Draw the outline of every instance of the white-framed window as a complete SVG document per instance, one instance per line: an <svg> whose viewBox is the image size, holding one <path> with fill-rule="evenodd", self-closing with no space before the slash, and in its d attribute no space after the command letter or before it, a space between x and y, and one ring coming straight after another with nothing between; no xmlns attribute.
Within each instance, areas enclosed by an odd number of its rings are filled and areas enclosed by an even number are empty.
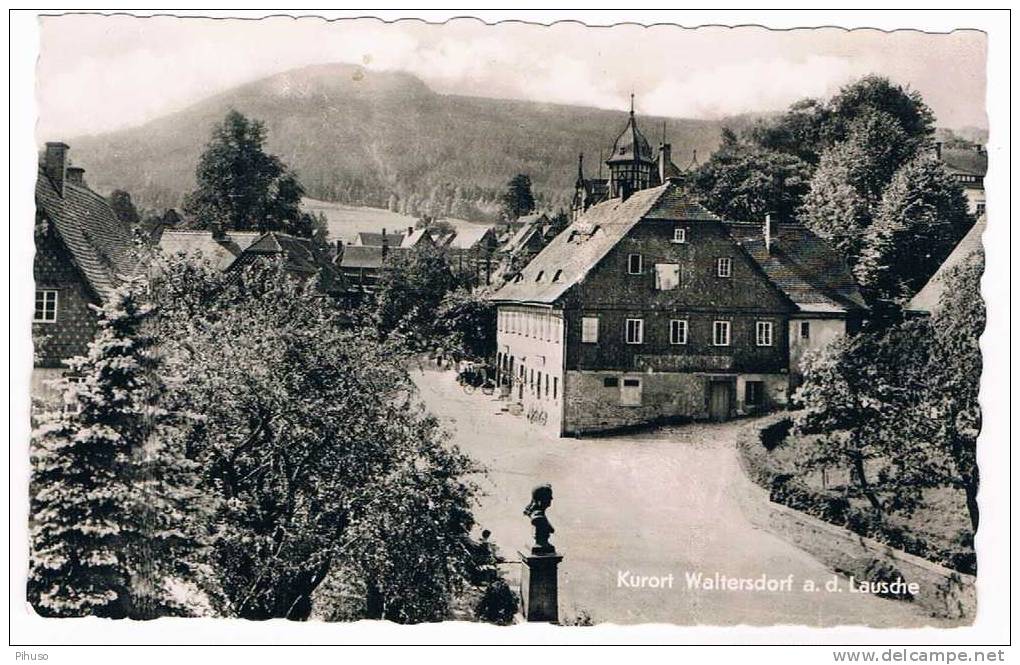
<svg viewBox="0 0 1020 665"><path fill-rule="evenodd" d="M721 257L717 259L717 276L723 278L731 277L732 271L732 260L727 257Z"/></svg>
<svg viewBox="0 0 1020 665"><path fill-rule="evenodd" d="M48 323L56 322L57 318L58 304L58 291L54 289L37 289L35 297L35 306L33 322Z"/></svg>
<svg viewBox="0 0 1020 665"><path fill-rule="evenodd" d="M673 232L673 237L672 242L676 244L682 244L686 243L686 228L682 227L674 227Z"/></svg>
<svg viewBox="0 0 1020 665"><path fill-rule="evenodd" d="M599 323L599 317L582 317L582 343L598 343Z"/></svg>
<svg viewBox="0 0 1020 665"><path fill-rule="evenodd" d="M713 346L730 346L730 331L731 325L729 321L714 321L713 326Z"/></svg>
<svg viewBox="0 0 1020 665"><path fill-rule="evenodd" d="M627 344L643 344L643 319L626 319L625 340Z"/></svg>
<svg viewBox="0 0 1020 665"><path fill-rule="evenodd" d="M800 324L800 338L805 340L810 339L810 322L806 321L802 321Z"/></svg>
<svg viewBox="0 0 1020 665"><path fill-rule="evenodd" d="M671 320L669 331L670 344L675 345L683 345L687 344L688 338L688 320Z"/></svg>
<svg viewBox="0 0 1020 665"><path fill-rule="evenodd" d="M628 254L628 274L642 274L642 254Z"/></svg>
<svg viewBox="0 0 1020 665"><path fill-rule="evenodd" d="M658 290L672 290L677 289L680 285L680 268L679 264L655 264L655 288Z"/></svg>
<svg viewBox="0 0 1020 665"><path fill-rule="evenodd" d="M767 347L773 345L773 323L768 321L758 321L756 324L756 342L757 346Z"/></svg>

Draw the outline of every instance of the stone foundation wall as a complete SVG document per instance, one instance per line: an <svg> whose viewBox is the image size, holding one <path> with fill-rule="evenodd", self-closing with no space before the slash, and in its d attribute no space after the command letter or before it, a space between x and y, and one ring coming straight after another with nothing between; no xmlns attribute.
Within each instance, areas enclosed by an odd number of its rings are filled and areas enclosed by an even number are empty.
<svg viewBox="0 0 1020 665"><path fill-rule="evenodd" d="M765 401L760 410L771 410L786 404L788 379L785 375L751 374L720 376L698 373L664 372L567 371L565 375L564 434L582 434L675 419L704 419L709 417L708 404L708 382L715 380L731 380L734 386L732 416L743 415L752 411L744 403L746 381L763 381L765 389ZM626 378L638 378L641 382L641 404L637 406L622 405L621 392ZM608 378L617 380L618 386L607 387L604 382Z"/></svg>

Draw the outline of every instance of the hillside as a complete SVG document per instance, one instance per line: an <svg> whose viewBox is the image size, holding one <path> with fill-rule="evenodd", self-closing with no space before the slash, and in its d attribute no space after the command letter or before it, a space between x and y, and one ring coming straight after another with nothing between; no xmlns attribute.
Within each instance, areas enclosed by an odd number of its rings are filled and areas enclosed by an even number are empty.
<svg viewBox="0 0 1020 665"><path fill-rule="evenodd" d="M516 173L530 174L542 204L555 207L568 202L575 176L578 152L585 152L589 173L595 172L600 151L607 153L627 114L590 108L437 94L412 75L396 72L372 72L353 65L333 64L312 66L279 74L223 92L181 111L134 128L87 137L44 137L40 140L64 139L72 145L72 159L87 169L90 184L105 192L117 187L129 191L141 207L176 207L194 184L194 168L213 127L231 107L265 122L268 132L268 148L296 170L310 197L339 203L374 206L413 215L424 213L474 219L487 219L496 213L498 196L507 180ZM687 163L694 148L704 157L718 145L720 121L666 119L666 131L676 162ZM663 118L639 117L640 124L653 144L659 143ZM743 116L726 122L738 129L751 121Z"/></svg>

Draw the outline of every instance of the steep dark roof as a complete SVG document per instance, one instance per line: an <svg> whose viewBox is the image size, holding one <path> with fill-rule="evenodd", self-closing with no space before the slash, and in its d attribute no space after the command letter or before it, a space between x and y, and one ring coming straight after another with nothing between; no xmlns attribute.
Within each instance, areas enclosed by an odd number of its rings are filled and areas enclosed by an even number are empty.
<svg viewBox="0 0 1020 665"><path fill-rule="evenodd" d="M984 150L979 151L975 148L941 148L941 159L951 172L982 177L987 174L988 156Z"/></svg>
<svg viewBox="0 0 1020 665"><path fill-rule="evenodd" d="M269 232L262 235L245 249L240 254L227 269L232 271L241 269L257 260L259 256L283 257L284 269L290 273L309 277L316 276L319 280L319 289L325 292L332 292L341 289L342 278L327 253L308 238L302 238L276 232Z"/></svg>
<svg viewBox="0 0 1020 665"><path fill-rule="evenodd" d="M846 313L867 308L857 286L840 256L822 240L801 225L780 226L769 251L765 249L761 226L726 222L691 199L680 185L671 183L637 192L624 201L617 198L595 205L557 236L513 279L496 290L490 298L498 302L529 302L551 304L579 282L642 220L703 222L721 224L731 237L761 269L766 278L802 311L817 313Z"/></svg>
<svg viewBox="0 0 1020 665"><path fill-rule="evenodd" d="M945 276L948 271L960 264L976 253L983 257L983 248L982 237L986 228L987 219L986 215L982 214L968 233L958 244L928 282L909 302L906 309L910 311L931 313L937 309L941 298L945 290Z"/></svg>
<svg viewBox="0 0 1020 665"><path fill-rule="evenodd" d="M375 269L381 269L384 259L381 247L371 246L356 246L350 245L345 247L342 259L340 264L341 268L347 268L354 269L358 268Z"/></svg>
<svg viewBox="0 0 1020 665"><path fill-rule="evenodd" d="M480 224L457 229L453 236L446 246L452 249L467 250L474 248L484 241L487 241L493 234L492 227Z"/></svg>
<svg viewBox="0 0 1020 665"><path fill-rule="evenodd" d="M729 222L725 224L731 236L762 270L768 279L796 305L799 311L810 313L845 313L868 309L858 287L841 256L822 239L801 225L777 225L770 247L766 249L761 225Z"/></svg>
<svg viewBox="0 0 1020 665"><path fill-rule="evenodd" d="M254 232L232 232L225 234L221 240L214 239L212 232L207 230L167 230L162 231L158 245L163 252L169 255L180 254L209 261L217 270L227 270L241 252L259 238L259 234Z"/></svg>
<svg viewBox="0 0 1020 665"><path fill-rule="evenodd" d="M48 177L40 170L36 181L35 194L37 214L49 221L69 251L76 265L91 288L103 300L136 271L137 263L131 233L115 216L106 199L87 187L65 179L62 197Z"/></svg>
<svg viewBox="0 0 1020 665"><path fill-rule="evenodd" d="M503 285L492 294L491 298L496 301L553 303L575 284L582 280L595 265L643 218L680 220L719 219L702 207L686 198L675 184L669 183L662 186L638 191L625 200L616 198L594 205L572 224L554 238L522 271L519 276Z"/></svg>
<svg viewBox="0 0 1020 665"><path fill-rule="evenodd" d="M401 246L405 235L401 233L389 233L385 234L378 232L358 232L358 244L361 246L368 246L381 247L385 244L392 248Z"/></svg>
<svg viewBox="0 0 1020 665"><path fill-rule="evenodd" d="M652 150L648 141L639 130L632 110L629 117L627 126L615 141L612 153L607 160L607 164L619 162L628 162L636 160L650 163L654 161Z"/></svg>

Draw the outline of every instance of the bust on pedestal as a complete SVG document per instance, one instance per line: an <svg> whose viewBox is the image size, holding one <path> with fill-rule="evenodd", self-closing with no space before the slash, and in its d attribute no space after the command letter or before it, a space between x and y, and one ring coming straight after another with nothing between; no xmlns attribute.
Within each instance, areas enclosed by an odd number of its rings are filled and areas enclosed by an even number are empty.
<svg viewBox="0 0 1020 665"><path fill-rule="evenodd" d="M533 488L531 501L523 513L529 518L534 529L534 544L528 553L519 552L523 563L521 582L521 595L524 618L528 621L543 622L558 622L558 585L557 566L563 557L557 554L555 548L549 541L550 535L555 532L545 513L552 501L552 487L547 484Z"/></svg>

